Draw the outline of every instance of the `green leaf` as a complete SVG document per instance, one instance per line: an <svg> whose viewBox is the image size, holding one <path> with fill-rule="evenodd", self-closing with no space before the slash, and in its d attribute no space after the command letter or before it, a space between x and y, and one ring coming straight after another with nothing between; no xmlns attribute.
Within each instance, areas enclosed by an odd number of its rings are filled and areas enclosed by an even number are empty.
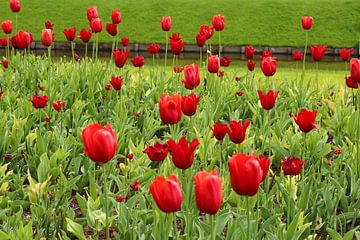
<svg viewBox="0 0 360 240"><path fill-rule="evenodd" d="M86 238L83 231L83 227L79 224L75 222L68 218L66 218L67 226L67 230L73 234L78 238L81 240L86 239Z"/></svg>

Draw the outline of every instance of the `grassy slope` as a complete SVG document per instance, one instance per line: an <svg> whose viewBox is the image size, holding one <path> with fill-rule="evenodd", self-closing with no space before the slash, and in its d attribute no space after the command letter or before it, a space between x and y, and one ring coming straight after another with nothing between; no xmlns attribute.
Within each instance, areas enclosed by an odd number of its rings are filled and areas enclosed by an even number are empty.
<svg viewBox="0 0 360 240"><path fill-rule="evenodd" d="M159 21L163 15L172 15L173 23L172 32L180 32L185 41L189 43L194 43L194 37L200 25L206 23L211 23L212 16L217 13L225 14L227 25L222 34L223 43L231 45L236 44L270 45L275 46L301 46L304 42L304 32L301 27L300 18L304 15L312 15L315 19L314 26L310 33L310 42L320 44L327 44L331 46L342 47L356 46L360 37L360 1L356 0L261 0L199 0L195 1L189 0L144 0L130 1L120 0L114 1L92 0L40 0L34 1L22 0L22 9L19 17L20 27L30 29L34 34L35 39L39 39L43 23L48 19L55 23L56 40L65 40L61 30L74 25L79 29L87 26L86 7L97 4L103 23L110 22L111 9L122 9L123 21L119 28L120 36L130 37L131 42L164 42L164 35L160 28ZM0 0L0 13L1 19L9 18L15 19L8 6L8 0ZM100 35L100 41L111 41L111 39L105 32ZM213 42L217 43L217 34L215 34Z"/></svg>

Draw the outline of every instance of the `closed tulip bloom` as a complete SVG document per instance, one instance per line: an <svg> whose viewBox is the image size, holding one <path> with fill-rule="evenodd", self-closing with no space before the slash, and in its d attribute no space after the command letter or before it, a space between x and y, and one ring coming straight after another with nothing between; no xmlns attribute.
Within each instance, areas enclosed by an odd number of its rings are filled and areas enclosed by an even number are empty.
<svg viewBox="0 0 360 240"><path fill-rule="evenodd" d="M221 180L216 169L210 172L202 171L197 173L194 177L195 191L196 205L200 212L210 214L216 214L220 208L222 203L222 185Z"/></svg>
<svg viewBox="0 0 360 240"><path fill-rule="evenodd" d="M71 27L73 28L65 29L63 31L64 35L65 35L67 40L70 41L74 41L74 40L76 36L76 27Z"/></svg>
<svg viewBox="0 0 360 240"><path fill-rule="evenodd" d="M276 60L272 57L265 57L261 60L260 64L260 68L261 68L264 75L268 77L273 76L276 72Z"/></svg>
<svg viewBox="0 0 360 240"><path fill-rule="evenodd" d="M150 185L150 191L157 205L160 210L166 213L171 213L180 210L182 202L182 192L179 181L176 176L172 174L167 179L161 176L156 177Z"/></svg>
<svg viewBox="0 0 360 240"><path fill-rule="evenodd" d="M53 30L54 24L52 24L52 22L48 20L48 21L45 22L45 27L46 29L50 29Z"/></svg>
<svg viewBox="0 0 360 240"><path fill-rule="evenodd" d="M352 58L350 61L350 73L351 77L353 80L354 81L360 83L360 59Z"/></svg>
<svg viewBox="0 0 360 240"><path fill-rule="evenodd" d="M8 20L6 20L1 23L1 27L4 33L7 34L11 34L12 32L12 21Z"/></svg>
<svg viewBox="0 0 360 240"><path fill-rule="evenodd" d="M90 26L92 30L93 33L98 33L102 31L102 20L99 18L93 18L90 22Z"/></svg>
<svg viewBox="0 0 360 240"><path fill-rule="evenodd" d="M100 17L98 15L98 11L96 6L92 6L92 7L87 8L87 16L89 23L92 19Z"/></svg>
<svg viewBox="0 0 360 240"><path fill-rule="evenodd" d="M220 61L220 65L223 67L227 67L229 66L231 62L231 58L228 56L223 56Z"/></svg>
<svg viewBox="0 0 360 240"><path fill-rule="evenodd" d="M206 41L207 40L205 35L200 33L201 34L197 34L196 37L197 46L199 47L203 47L205 45Z"/></svg>
<svg viewBox="0 0 360 240"><path fill-rule="evenodd" d="M309 132L314 129L319 129L320 127L314 123L316 118L317 112L316 110L310 111L307 110L303 108L303 109L300 110L299 114L294 114L292 115L296 123L299 127L301 131L306 133Z"/></svg>
<svg viewBox="0 0 360 240"><path fill-rule="evenodd" d="M19 0L10 0L10 7L11 11L16 13L20 11L21 7L21 5Z"/></svg>
<svg viewBox="0 0 360 240"><path fill-rule="evenodd" d="M360 82L354 81L354 79L350 76L348 76L344 79L346 79L346 85L350 88L356 89L360 86L359 85Z"/></svg>
<svg viewBox="0 0 360 240"><path fill-rule="evenodd" d="M262 168L263 174L262 181L264 181L268 173L270 166L270 159L264 156L265 155L260 155L258 158L259 164L260 162L260 167Z"/></svg>
<svg viewBox="0 0 360 240"><path fill-rule="evenodd" d="M121 76L112 76L110 83L114 89L114 90L118 91L121 90L122 86L122 81L123 81Z"/></svg>
<svg viewBox="0 0 360 240"><path fill-rule="evenodd" d="M273 108L275 104L277 96L278 96L279 92L279 91L274 92L273 90L269 90L267 94L265 94L260 90L257 91L259 96L262 107L266 110L269 110Z"/></svg>
<svg viewBox="0 0 360 240"><path fill-rule="evenodd" d="M33 107L37 109L44 108L46 106L49 99L47 95L41 96L36 94L30 99L29 99L32 103Z"/></svg>
<svg viewBox="0 0 360 240"><path fill-rule="evenodd" d="M299 175L305 162L300 159L301 158L295 157L287 157L282 159L281 166L284 173L284 175Z"/></svg>
<svg viewBox="0 0 360 240"><path fill-rule="evenodd" d="M185 137L183 136L177 144L174 140L168 140L168 145L170 150L172 154L172 160L175 166L180 169L185 169L189 168L193 164L194 158L194 152L196 148L199 144L199 141L195 138L189 145Z"/></svg>
<svg viewBox="0 0 360 240"><path fill-rule="evenodd" d="M241 153L237 153L232 156L228 163L232 188L237 194L247 196L254 196L257 192L262 181L264 175L260 163L257 158L253 155L248 155Z"/></svg>
<svg viewBox="0 0 360 240"><path fill-rule="evenodd" d="M135 56L131 61L134 67L139 67L139 68L143 66L145 64L145 60L143 56L139 55L140 56Z"/></svg>
<svg viewBox="0 0 360 240"><path fill-rule="evenodd" d="M150 44L149 46L148 44L147 50L149 54L157 54L160 50L160 45L156 44Z"/></svg>
<svg viewBox="0 0 360 240"><path fill-rule="evenodd" d="M5 47L9 45L10 41L11 40L5 37L4 38L0 38L0 45L1 47Z"/></svg>
<svg viewBox="0 0 360 240"><path fill-rule="evenodd" d="M262 55L259 57L262 59L266 57L272 57L273 56L271 50L264 50L263 52L262 50Z"/></svg>
<svg viewBox="0 0 360 240"><path fill-rule="evenodd" d="M256 64L257 63L251 60L248 60L247 65L249 71L253 71L255 67Z"/></svg>
<svg viewBox="0 0 360 240"><path fill-rule="evenodd" d="M313 18L310 16L304 16L301 21L303 29L306 30L312 29L311 28L313 24Z"/></svg>
<svg viewBox="0 0 360 240"><path fill-rule="evenodd" d="M182 72L184 68L181 66L174 66L173 69L174 73L181 73Z"/></svg>
<svg viewBox="0 0 360 240"><path fill-rule="evenodd" d="M184 74L185 80L183 80L183 82L185 86L185 88L191 90L195 88L200 84L200 80L199 69L197 65L195 64L189 64L191 65L186 65L184 68Z"/></svg>
<svg viewBox="0 0 360 240"><path fill-rule="evenodd" d="M118 49L113 52L113 53L115 64L117 67L122 68L125 64L129 55L129 50L118 50Z"/></svg>
<svg viewBox="0 0 360 240"><path fill-rule="evenodd" d="M217 55L213 55L208 57L208 71L211 73L217 73L219 71L220 65L220 60L218 56Z"/></svg>
<svg viewBox="0 0 360 240"><path fill-rule="evenodd" d="M213 133L215 137L218 141L222 141L228 132L230 131L228 126L225 124L219 123L221 122L216 122L213 127L210 127L213 132Z"/></svg>
<svg viewBox="0 0 360 240"><path fill-rule="evenodd" d="M55 110L59 112L65 108L65 102L62 100L59 100L52 102L52 106Z"/></svg>
<svg viewBox="0 0 360 240"><path fill-rule="evenodd" d="M9 65L9 63L8 59L4 58L1 62L1 63L5 69L7 69ZM0 96L1 98L2 93L0 92L1 93Z"/></svg>
<svg viewBox="0 0 360 240"><path fill-rule="evenodd" d="M161 162L165 160L168 154L169 149L167 144L155 143L154 145L150 146L149 146L142 152L146 153L150 160L156 162Z"/></svg>
<svg viewBox="0 0 360 240"><path fill-rule="evenodd" d="M122 19L121 17L121 13L120 10L113 10L112 13L112 23L115 24L120 24Z"/></svg>
<svg viewBox="0 0 360 240"><path fill-rule="evenodd" d="M252 45L249 45L245 47L245 57L249 60L253 59L254 57L255 50L254 49Z"/></svg>
<svg viewBox="0 0 360 240"><path fill-rule="evenodd" d="M162 94L160 98L159 103L159 107L160 117L163 123L166 124L174 124L178 123L181 119L182 112L181 107L181 97L179 94L175 94L172 96L167 95L169 94Z"/></svg>
<svg viewBox="0 0 360 240"><path fill-rule="evenodd" d="M202 25L199 30L199 33L205 35L207 40L211 38L213 36L214 28L209 26L210 25Z"/></svg>
<svg viewBox="0 0 360 240"><path fill-rule="evenodd" d="M296 51L292 52L292 59L295 61L299 61L303 60L303 53L300 51Z"/></svg>
<svg viewBox="0 0 360 240"><path fill-rule="evenodd" d="M213 28L217 31L222 31L224 29L225 25L225 19L223 15L217 14L218 15L214 15L212 20L212 24Z"/></svg>
<svg viewBox="0 0 360 240"><path fill-rule="evenodd" d="M109 23L111 24L106 24L106 30L108 34L112 36L116 36L118 32L117 29L117 25L113 23Z"/></svg>
<svg viewBox="0 0 360 240"><path fill-rule="evenodd" d="M117 137L115 132L110 124L108 124L104 127L98 123L94 123L89 125L82 130L82 136L85 148L83 153L93 161L97 163L105 163L111 160L116 153L117 145Z"/></svg>
<svg viewBox="0 0 360 240"><path fill-rule="evenodd" d="M160 23L161 21L162 30L165 31L169 31L171 29L172 25L172 21L170 16L165 16L161 19Z"/></svg>
<svg viewBox="0 0 360 240"><path fill-rule="evenodd" d="M244 123L243 125L241 121L238 122L233 120L231 121L230 122L230 126L228 134L230 138L233 143L238 144L242 143L245 139L246 131L249 125L250 125L250 121L248 120L244 121Z"/></svg>
<svg viewBox="0 0 360 240"><path fill-rule="evenodd" d="M127 47L129 43L129 39L124 37L125 38L121 38L122 45L125 47Z"/></svg>
<svg viewBox="0 0 360 240"><path fill-rule="evenodd" d="M42 31L41 40L43 45L47 47L51 46L53 41L54 36L52 30L50 29L43 29Z"/></svg>
<svg viewBox="0 0 360 240"><path fill-rule="evenodd" d="M313 45L314 46L310 46L311 53L312 55L312 59L315 61L321 61L327 49L327 46L323 46Z"/></svg>
<svg viewBox="0 0 360 240"><path fill-rule="evenodd" d="M90 27L87 32L85 29L81 29L80 34L78 37L82 40L83 43L88 43L90 40L92 35L92 31Z"/></svg>
<svg viewBox="0 0 360 240"><path fill-rule="evenodd" d="M174 55L180 55L180 54L182 51L185 44L185 42L183 42L181 38L178 40L176 40L170 39L171 50Z"/></svg>
<svg viewBox="0 0 360 240"><path fill-rule="evenodd" d="M32 38L30 33L29 32L20 30L16 35L11 38L11 42L13 47L16 49L22 49L26 48L30 46L31 40Z"/></svg>
<svg viewBox="0 0 360 240"><path fill-rule="evenodd" d="M351 48L349 49L344 48L340 50L339 53L343 61L347 61L349 60L352 53L354 49L355 48Z"/></svg>
<svg viewBox="0 0 360 240"><path fill-rule="evenodd" d="M200 96L196 96L194 93L192 93L188 96L182 96L182 99L181 106L183 114L184 114L187 116L193 116L196 112L198 102L200 98Z"/></svg>

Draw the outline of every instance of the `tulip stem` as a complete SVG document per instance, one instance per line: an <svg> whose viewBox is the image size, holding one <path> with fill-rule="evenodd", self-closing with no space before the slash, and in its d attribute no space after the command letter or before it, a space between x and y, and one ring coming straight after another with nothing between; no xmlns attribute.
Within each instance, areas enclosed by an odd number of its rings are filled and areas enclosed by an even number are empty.
<svg viewBox="0 0 360 240"><path fill-rule="evenodd" d="M75 60L74 53L74 45L73 41L70 42L71 44L72 58L74 60Z"/></svg>
<svg viewBox="0 0 360 240"><path fill-rule="evenodd" d="M198 48L200 49L200 53L199 64L200 70L202 66L202 49L203 51L202 47Z"/></svg>
<svg viewBox="0 0 360 240"><path fill-rule="evenodd" d="M164 58L165 64L165 70L167 66L167 60L168 46L168 33L166 30L165 34L166 32L165 36L166 34L166 39L165 43L166 41L165 52L165 60Z"/></svg>
<svg viewBox="0 0 360 240"><path fill-rule="evenodd" d="M306 29L305 33L306 33L305 45L303 59L303 64L302 71L301 82L300 89L302 89L304 79L305 75L305 71L306 55L307 51L308 39L308 32Z"/></svg>
<svg viewBox="0 0 360 240"><path fill-rule="evenodd" d="M98 47L99 41L98 32L96 35L96 61L98 58Z"/></svg>
<svg viewBox="0 0 360 240"><path fill-rule="evenodd" d="M248 196L244 197L246 198L247 216L247 239L249 240L251 239L250 222L250 209L249 198Z"/></svg>
<svg viewBox="0 0 360 240"><path fill-rule="evenodd" d="M17 31L18 27L18 13L16 13L15 16L15 31L17 34L18 29Z"/></svg>
<svg viewBox="0 0 360 240"><path fill-rule="evenodd" d="M48 49L48 57L51 63L51 46L49 46Z"/></svg>
<svg viewBox="0 0 360 240"><path fill-rule="evenodd" d="M85 63L87 59L88 47L88 43L85 43Z"/></svg>
<svg viewBox="0 0 360 240"><path fill-rule="evenodd" d="M103 171L104 189L105 207L105 212L106 218L105 222L106 238L108 240L109 238L109 224L108 207L108 199L107 182L107 176L106 165L103 165L102 167Z"/></svg>
<svg viewBox="0 0 360 240"><path fill-rule="evenodd" d="M289 228L290 222L290 211L291 207L290 209L291 193L291 187L292 189L291 182L291 176L288 176L289 180L289 194L288 198L287 211L287 229Z"/></svg>
<svg viewBox="0 0 360 240"><path fill-rule="evenodd" d="M316 61L316 76L317 88L318 92L320 90L319 87L318 73L319 71L319 63L320 62Z"/></svg>
<svg viewBox="0 0 360 240"><path fill-rule="evenodd" d="M216 238L216 215L214 214L212 215L210 215L210 219L212 228L211 236L211 240L215 240Z"/></svg>
<svg viewBox="0 0 360 240"><path fill-rule="evenodd" d="M219 38L219 59L221 59L221 31L217 32L220 34L218 34Z"/></svg>

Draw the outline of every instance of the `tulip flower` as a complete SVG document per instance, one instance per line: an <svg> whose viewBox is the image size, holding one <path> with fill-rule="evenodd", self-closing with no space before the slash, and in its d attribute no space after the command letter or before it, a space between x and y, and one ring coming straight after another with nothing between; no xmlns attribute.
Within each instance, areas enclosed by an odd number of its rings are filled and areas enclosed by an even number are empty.
<svg viewBox="0 0 360 240"><path fill-rule="evenodd" d="M249 71L253 71L255 67L256 62L252 61L253 60L248 60L247 65Z"/></svg>
<svg viewBox="0 0 360 240"><path fill-rule="evenodd" d="M354 49L355 48L345 49L347 48L342 48L339 52L340 55L343 61L347 61L349 60L352 53Z"/></svg>
<svg viewBox="0 0 360 240"><path fill-rule="evenodd" d="M56 101L52 102L52 106L55 110L59 112L65 108L65 102L62 100L58 100L55 102Z"/></svg>
<svg viewBox="0 0 360 240"><path fill-rule="evenodd" d="M111 24L106 24L106 30L109 35L113 36L113 37L117 35L118 31L117 30L117 25L113 23L109 23Z"/></svg>
<svg viewBox="0 0 360 240"><path fill-rule="evenodd" d="M313 24L313 18L310 16L305 16L303 17L302 17L301 21L303 29L306 30L312 29L311 28Z"/></svg>
<svg viewBox="0 0 360 240"><path fill-rule="evenodd" d="M317 112L316 110L312 111L309 111L303 108L303 109L300 110L299 114L292 114L292 116L299 127L301 131L306 133L309 132L314 129L319 129L320 127L314 123L316 118Z"/></svg>
<svg viewBox="0 0 360 240"><path fill-rule="evenodd" d="M51 29L43 29L42 31L41 40L43 45L47 47L50 47L51 46L54 39L54 37L53 33Z"/></svg>
<svg viewBox="0 0 360 240"><path fill-rule="evenodd" d="M127 198L126 196L118 196L115 198L116 202L122 203L120 202L125 202Z"/></svg>
<svg viewBox="0 0 360 240"><path fill-rule="evenodd" d="M87 8L87 16L89 23L92 19L100 17L98 15L98 11L96 6L92 6L92 7Z"/></svg>
<svg viewBox="0 0 360 240"><path fill-rule="evenodd" d="M9 45L10 41L9 39L5 37L6 38L0 38L0 46L3 47L7 47Z"/></svg>
<svg viewBox="0 0 360 240"><path fill-rule="evenodd" d="M249 45L245 47L245 56L248 60L252 60L254 57L255 50L254 49L252 45Z"/></svg>
<svg viewBox="0 0 360 240"><path fill-rule="evenodd" d="M65 35L67 40L70 41L74 41L74 40L76 36L76 29L75 27L71 27L73 28L65 29L63 31L64 35Z"/></svg>
<svg viewBox="0 0 360 240"><path fill-rule="evenodd" d="M202 25L199 30L199 33L203 35L205 35L207 40L211 38L213 34L214 28L207 25Z"/></svg>
<svg viewBox="0 0 360 240"><path fill-rule="evenodd" d="M199 143L198 139L194 139L189 145L185 137L183 136L177 144L174 140L168 140L168 145L170 150L172 154L172 160L174 164L177 168L184 169L182 170L189 168L193 164L194 158L194 152Z"/></svg>
<svg viewBox="0 0 360 240"><path fill-rule="evenodd" d="M262 170L263 174L261 182L262 180L262 183L265 179L268 173L270 166L270 159L264 156L265 155L261 155L257 158L260 164L260 166Z"/></svg>
<svg viewBox="0 0 360 240"><path fill-rule="evenodd" d="M11 38L11 40L12 46L16 49L21 49L28 48L30 45L32 38L30 33L29 32L20 30L16 35Z"/></svg>
<svg viewBox="0 0 360 240"><path fill-rule="evenodd" d="M170 40L171 50L174 55L180 55L180 54L182 51L185 44L186 43L181 40L183 39L179 37L179 34L176 34L177 38L171 38Z"/></svg>
<svg viewBox="0 0 360 240"><path fill-rule="evenodd" d="M20 11L21 7L20 1L18 0L10 0L10 8L12 12L16 13Z"/></svg>
<svg viewBox="0 0 360 240"><path fill-rule="evenodd" d="M118 77L112 76L110 83L114 89L114 90L118 91L121 90L122 86L122 81L123 81L121 76L116 76Z"/></svg>
<svg viewBox="0 0 360 240"><path fill-rule="evenodd" d="M174 73L180 73L185 69L181 66L174 66L173 69Z"/></svg>
<svg viewBox="0 0 360 240"><path fill-rule="evenodd" d="M200 98L200 96L197 96L193 93L192 93L188 96L182 96L181 106L183 114L187 116L193 116L196 112L198 102Z"/></svg>
<svg viewBox="0 0 360 240"><path fill-rule="evenodd" d="M200 80L199 69L197 65L196 64L192 64L190 65L186 65L184 68L184 72L185 80L183 80L183 82L185 86L185 88L191 90L195 88L200 84Z"/></svg>
<svg viewBox="0 0 360 240"><path fill-rule="evenodd" d="M237 91L236 94L237 96L241 97L243 94L243 92L241 91Z"/></svg>
<svg viewBox="0 0 360 240"><path fill-rule="evenodd" d="M310 46L311 53L312 55L312 59L315 61L321 61L327 49L327 46L323 46L313 45L314 46Z"/></svg>
<svg viewBox="0 0 360 240"><path fill-rule="evenodd" d="M135 181L131 184L130 185L130 189L131 187L134 191L138 191L140 188L140 181Z"/></svg>
<svg viewBox="0 0 360 240"><path fill-rule="evenodd" d="M260 68L261 68L264 75L268 77L269 77L273 76L276 72L276 60L272 57L263 57L260 63Z"/></svg>
<svg viewBox="0 0 360 240"><path fill-rule="evenodd" d="M34 108L38 109L46 107L47 103L49 99L47 95L41 96L36 94L30 99L29 100L31 101Z"/></svg>
<svg viewBox="0 0 360 240"><path fill-rule="evenodd" d="M165 31L169 31L171 29L172 25L172 21L170 16L165 16L161 19L160 23L161 21L162 30Z"/></svg>
<svg viewBox="0 0 360 240"><path fill-rule="evenodd" d="M54 24L50 21L49 20L45 22L45 27L46 29L50 29L53 30L54 26Z"/></svg>
<svg viewBox="0 0 360 240"><path fill-rule="evenodd" d="M77 37L81 39L83 43L88 43L90 40L92 35L92 31L90 27L87 32L85 29L81 29L80 33L81 34Z"/></svg>
<svg viewBox="0 0 360 240"><path fill-rule="evenodd" d="M351 76L348 76L344 79L346 79L346 84L349 88L358 89L360 84L359 82L355 81L354 80Z"/></svg>
<svg viewBox="0 0 360 240"><path fill-rule="evenodd" d="M221 122L216 122L213 127L210 127L213 132L213 134L218 141L222 141L228 132L230 131L228 126L225 124L219 123Z"/></svg>
<svg viewBox="0 0 360 240"><path fill-rule="evenodd" d="M200 212L210 214L216 214L221 207L222 199L222 185L221 180L216 169L210 172L202 171L197 173L194 177L195 191L196 205Z"/></svg>
<svg viewBox="0 0 360 240"><path fill-rule="evenodd" d="M102 31L102 20L99 18L93 18L90 22L90 26L92 30L93 33L98 33Z"/></svg>
<svg viewBox="0 0 360 240"><path fill-rule="evenodd" d="M122 68L125 64L129 55L129 50L118 50L118 49L114 51L113 54L115 62L115 64L118 68Z"/></svg>
<svg viewBox="0 0 360 240"><path fill-rule="evenodd" d="M296 51L292 52L292 59L295 61L301 61L303 58L303 53L300 51Z"/></svg>
<svg viewBox="0 0 360 240"><path fill-rule="evenodd" d="M129 39L124 37L125 38L121 38L122 45L125 47L127 47L129 43Z"/></svg>
<svg viewBox="0 0 360 240"><path fill-rule="evenodd" d="M110 84L106 84L105 87L105 89L109 91L110 89L111 91L112 85Z"/></svg>
<svg viewBox="0 0 360 240"><path fill-rule="evenodd" d="M220 66L224 67L228 67L229 66L231 62L231 58L228 56L223 56L220 61Z"/></svg>
<svg viewBox="0 0 360 240"><path fill-rule="evenodd" d="M134 67L139 67L139 68L143 66L145 64L145 60L143 56L135 56L131 61Z"/></svg>
<svg viewBox="0 0 360 240"><path fill-rule="evenodd" d="M115 24L120 24L122 19L121 17L121 13L120 10L113 10L112 13L112 23Z"/></svg>
<svg viewBox="0 0 360 240"><path fill-rule="evenodd" d="M268 57L272 57L273 56L271 50L265 50L261 53L263 54L259 57L262 59Z"/></svg>
<svg viewBox="0 0 360 240"><path fill-rule="evenodd" d="M167 95L169 94L162 94L160 98L159 103L159 107L160 117L163 123L166 124L174 124L178 123L181 119L182 112L181 105L181 97L178 93L172 96Z"/></svg>
<svg viewBox="0 0 360 240"><path fill-rule="evenodd" d="M6 20L1 23L1 27L4 33L7 34L11 34L12 32L12 21L8 20Z"/></svg>
<svg viewBox="0 0 360 240"><path fill-rule="evenodd" d="M295 157L285 157L287 158L283 158L281 163L281 167L284 173L284 175L299 175L305 162L300 159L301 158Z"/></svg>
<svg viewBox="0 0 360 240"><path fill-rule="evenodd" d="M172 173L167 179L161 176L156 177L150 185L150 191L157 205L160 210L166 213L171 213L180 210L182 202L182 192L178 178Z"/></svg>
<svg viewBox="0 0 360 240"><path fill-rule="evenodd" d="M354 81L360 84L360 59L352 58L350 61L350 75L353 81Z"/></svg>
<svg viewBox="0 0 360 240"><path fill-rule="evenodd" d="M161 162L165 160L168 154L169 149L167 144L156 143L152 146L149 146L142 152L146 153L150 160L156 162Z"/></svg>
<svg viewBox="0 0 360 240"><path fill-rule="evenodd" d="M231 121L230 122L230 126L228 134L230 138L233 143L238 144L242 143L245 139L245 137L246 131L251 122L248 120L244 121L244 123L243 125L241 121L238 122L233 120Z"/></svg>
<svg viewBox="0 0 360 240"><path fill-rule="evenodd" d="M200 33L201 34L197 34L196 37L197 46L201 48L202 47L205 45L206 41L207 40L205 35Z"/></svg>
<svg viewBox="0 0 360 240"><path fill-rule="evenodd" d="M156 44L150 44L149 46L148 44L147 50L149 54L157 54L160 50L160 45Z"/></svg>
<svg viewBox="0 0 360 240"><path fill-rule="evenodd" d="M211 73L217 73L219 71L220 65L220 60L218 56L217 55L213 55L208 57L208 71Z"/></svg>
<svg viewBox="0 0 360 240"><path fill-rule="evenodd" d="M279 91L274 92L273 90L269 90L267 94L265 94L260 90L257 91L259 96L262 107L266 110L269 110L273 108L275 104L277 96L278 96L279 92Z"/></svg>
<svg viewBox="0 0 360 240"><path fill-rule="evenodd" d="M4 58L5 59L1 60L1 63L5 69L7 69L9 65L9 63L8 59ZM1 91L0 94L0 98L2 94L2 93Z"/></svg>
<svg viewBox="0 0 360 240"><path fill-rule="evenodd" d="M225 25L225 19L223 15L217 14L218 15L214 15L212 20L212 24L213 28L217 31L222 31L224 29Z"/></svg>

